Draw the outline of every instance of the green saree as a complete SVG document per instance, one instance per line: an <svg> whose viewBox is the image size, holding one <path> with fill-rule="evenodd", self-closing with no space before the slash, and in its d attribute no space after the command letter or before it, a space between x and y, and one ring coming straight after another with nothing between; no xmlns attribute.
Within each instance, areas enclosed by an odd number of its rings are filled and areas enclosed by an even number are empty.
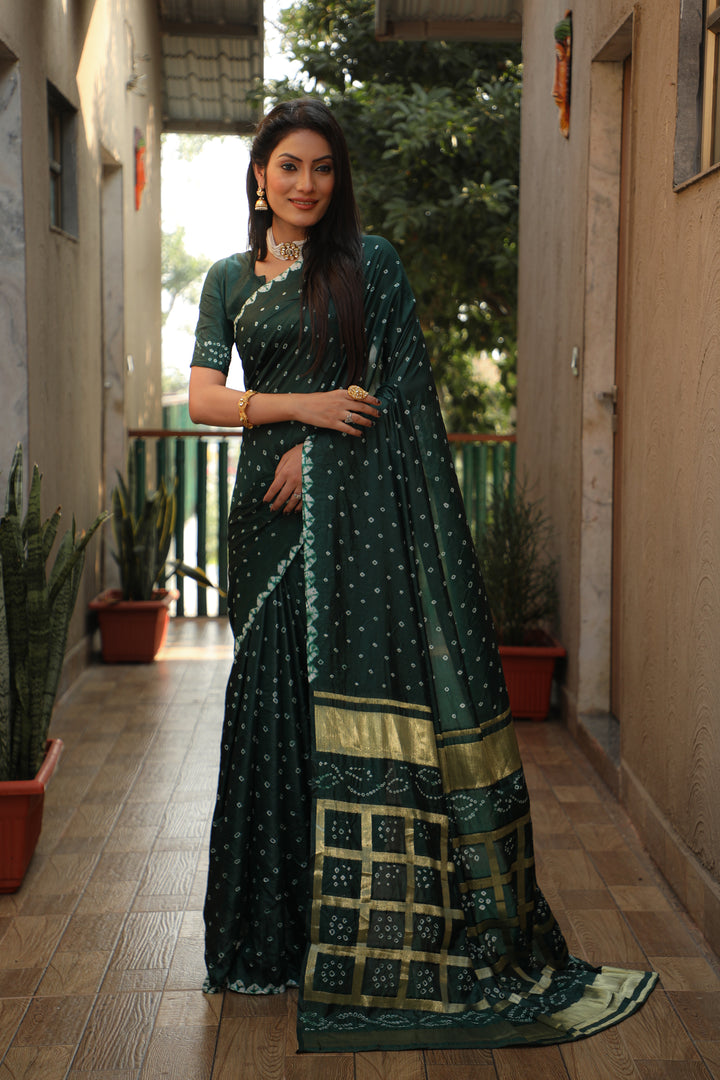
<svg viewBox="0 0 720 1080"><path fill-rule="evenodd" d="M656 980L652 973L593 967L569 955L564 938L536 882L529 802L492 627L411 292L393 247L378 237L364 238L368 389L384 403L380 420L360 439L289 423L250 430L245 436L231 513L231 618L237 646L229 683L206 907L207 988L271 993L299 983L298 1030L301 1051L324 1051L545 1044L583 1038L625 1018L645 1000ZM322 374L309 374L308 328L299 326L300 265L264 286L238 257L211 270L204 292L194 362L226 368L233 339L244 362L246 385L262 392L330 389L347 383L331 327L328 359ZM283 450L303 439L303 516L274 514L261 502Z"/></svg>

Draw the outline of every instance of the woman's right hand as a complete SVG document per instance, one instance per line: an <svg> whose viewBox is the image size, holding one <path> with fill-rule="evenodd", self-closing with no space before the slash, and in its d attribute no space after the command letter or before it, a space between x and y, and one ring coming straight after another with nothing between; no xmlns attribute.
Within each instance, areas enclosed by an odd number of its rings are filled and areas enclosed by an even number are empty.
<svg viewBox="0 0 720 1080"><path fill-rule="evenodd" d="M313 426L335 430L356 436L363 435L357 427L371 427L378 418L381 402L376 398L368 394L363 400L357 400L350 396L347 389L338 389L332 391L293 395L297 420Z"/></svg>
<svg viewBox="0 0 720 1080"><path fill-rule="evenodd" d="M368 394L363 400L357 400L348 393L348 389L342 388L334 391L306 393L271 393L259 391L247 401L245 414L251 426L258 427L278 422L295 421L356 436L362 436L362 428L370 427L378 418L381 401ZM192 422L224 427L238 427L238 409L240 391L226 387L226 376L219 371L194 365L191 369L189 392L189 409Z"/></svg>

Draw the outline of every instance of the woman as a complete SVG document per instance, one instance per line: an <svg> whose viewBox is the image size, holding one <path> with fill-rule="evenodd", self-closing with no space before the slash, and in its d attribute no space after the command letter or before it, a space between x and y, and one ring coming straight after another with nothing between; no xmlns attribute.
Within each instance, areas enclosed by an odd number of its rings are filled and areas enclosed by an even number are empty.
<svg viewBox="0 0 720 1080"><path fill-rule="evenodd" d="M236 654L228 685L206 907L207 989L272 994L299 984L298 1026L301 1049L314 1051L564 1042L607 1027L638 1007L655 984L653 974L593 968L569 956L564 939L536 883L528 799L491 622L452 464L412 293L394 249L382 238L360 235L345 140L331 113L317 100L281 103L258 125L248 175L250 250L211 267L203 291L190 386L190 410L193 421L245 428L230 518L230 600ZM233 341L243 362L246 389L240 393L224 385Z"/></svg>

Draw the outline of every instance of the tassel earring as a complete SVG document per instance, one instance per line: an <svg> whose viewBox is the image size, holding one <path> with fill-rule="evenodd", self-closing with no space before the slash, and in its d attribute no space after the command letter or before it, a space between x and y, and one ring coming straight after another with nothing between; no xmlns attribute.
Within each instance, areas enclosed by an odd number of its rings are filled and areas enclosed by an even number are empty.
<svg viewBox="0 0 720 1080"><path fill-rule="evenodd" d="M257 211L267 211L269 208L265 198L265 189L258 186L257 193L257 199L253 208Z"/></svg>

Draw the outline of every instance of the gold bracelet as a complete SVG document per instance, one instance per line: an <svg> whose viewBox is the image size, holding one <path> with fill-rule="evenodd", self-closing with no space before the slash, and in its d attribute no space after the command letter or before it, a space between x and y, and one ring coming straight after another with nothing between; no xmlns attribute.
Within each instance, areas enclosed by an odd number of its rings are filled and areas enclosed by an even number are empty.
<svg viewBox="0 0 720 1080"><path fill-rule="evenodd" d="M240 424L242 426L249 430L255 426L248 420L246 411L250 398L257 392L253 390L244 390L241 394L238 400L238 412Z"/></svg>

